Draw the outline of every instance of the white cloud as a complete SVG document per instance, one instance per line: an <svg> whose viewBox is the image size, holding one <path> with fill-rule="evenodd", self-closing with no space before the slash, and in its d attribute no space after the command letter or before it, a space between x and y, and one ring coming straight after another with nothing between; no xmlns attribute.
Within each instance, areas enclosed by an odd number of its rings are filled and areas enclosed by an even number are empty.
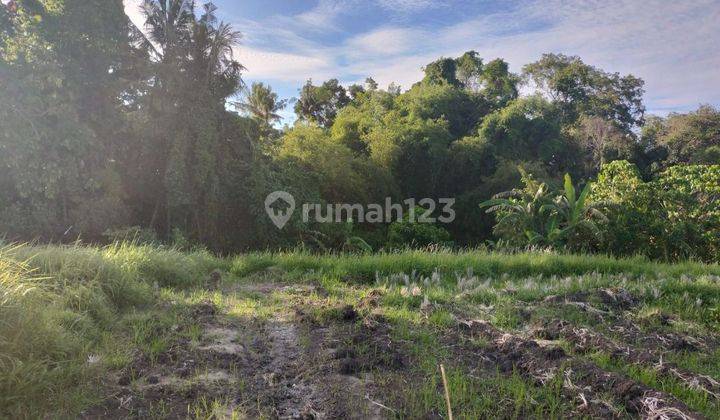
<svg viewBox="0 0 720 420"><path fill-rule="evenodd" d="M354 56L361 54L369 55L374 54L381 56L396 55L410 52L416 48L416 43L426 35L423 31L403 28L382 28L351 38L346 42L346 46L348 53Z"/></svg>
<svg viewBox="0 0 720 420"><path fill-rule="evenodd" d="M335 29L334 22L339 15L347 11L352 6L352 2L345 0L320 0L316 7L306 12L294 16L292 20L299 22L307 27L322 30Z"/></svg>
<svg viewBox="0 0 720 420"><path fill-rule="evenodd" d="M713 0L700 0L693 2L668 2L661 0L638 2L632 0L584 1L547 0L525 2L522 7L510 12L481 16L432 32L413 29L384 28L382 33L392 33L396 39L412 38L415 49L402 49L403 55L385 58L379 53L352 64L347 70L353 73L365 70L383 85L395 80L406 87L423 77L419 67L442 56L456 56L469 49L475 49L486 59L501 57L509 61L516 72L522 65L537 60L544 52L559 52L581 56L586 62L609 71L634 74L646 80L646 100L650 110L691 108L702 102L720 103L720 55L717 48L720 43L720 32L716 30L720 17L720 4ZM381 38L374 35L369 38L382 46Z"/></svg>
<svg viewBox="0 0 720 420"><path fill-rule="evenodd" d="M308 78L320 80L333 77L333 63L331 59L318 56L265 51L243 46L235 48L234 54L248 70L247 74L254 79L261 79L296 82L303 81Z"/></svg>

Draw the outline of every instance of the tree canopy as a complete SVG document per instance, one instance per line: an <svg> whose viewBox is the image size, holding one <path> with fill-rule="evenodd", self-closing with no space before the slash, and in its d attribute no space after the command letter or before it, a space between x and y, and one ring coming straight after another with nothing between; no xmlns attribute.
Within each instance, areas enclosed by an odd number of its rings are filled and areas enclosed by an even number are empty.
<svg viewBox="0 0 720 420"><path fill-rule="evenodd" d="M564 185L566 173L581 189L600 174L601 193L613 190L605 184L619 161L634 165L639 183L703 177L714 171L685 173L672 166L720 164L720 111L708 104L688 113L661 117L645 115L642 79L594 68L574 55L546 54L516 75L502 58L484 58L475 50L455 58L443 57L424 66L424 77L405 91L394 83L383 90L370 75L361 83L344 83L335 78L318 83L310 79L298 89L298 99L280 98L267 83L244 84L242 58L232 55L242 35L230 25L219 20L216 6L184 0L145 0L142 9L147 24L136 29L124 13L122 0L13 1L0 7L0 219L0 228L12 239L27 239L108 241L133 226L166 240L181 237L218 251L293 245L327 236L335 245L349 242L337 238L354 234L373 247L398 246L399 238L437 238L460 245L478 245L492 240L496 220L477 205L502 191L522 190L521 166L549 191ZM420 231L401 225L358 226L349 221L333 228L293 219L286 230L276 232L263 212L265 195L282 189L312 203L381 203L387 196L395 199L456 197L458 218L441 231ZM568 214L557 229L590 225L570 210L575 202L566 196L556 203L558 216ZM281 111L291 102L298 121L281 129Z"/></svg>

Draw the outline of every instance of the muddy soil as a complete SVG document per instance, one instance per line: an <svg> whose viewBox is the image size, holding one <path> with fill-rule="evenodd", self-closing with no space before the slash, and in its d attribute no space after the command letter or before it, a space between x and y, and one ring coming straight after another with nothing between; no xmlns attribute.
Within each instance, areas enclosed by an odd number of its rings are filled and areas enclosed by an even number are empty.
<svg viewBox="0 0 720 420"><path fill-rule="evenodd" d="M535 330L533 334L539 337L547 339L564 339L573 345L574 350L579 353L589 353L599 351L605 352L612 358L624 363L641 365L656 370L659 374L673 377L683 383L690 388L703 391L711 398L720 400L720 382L706 375L702 375L691 372L663 360L663 352L653 349L640 348L615 341L600 333L595 332L585 328L578 328L565 321L555 320L542 327ZM687 347L683 348L696 350L696 347ZM687 338L682 338L684 342L689 342ZM672 346L665 350L674 350Z"/></svg>
<svg viewBox="0 0 720 420"><path fill-rule="evenodd" d="M628 414L645 418L703 418L698 413L694 413L683 403L666 393L655 390L622 375L604 370L592 363L569 355L556 343L543 339L533 339L518 335L504 333L485 321L460 321L457 340L481 338L487 344L482 347L478 358L484 369L495 368L503 373L518 372L539 384L545 384L561 375L563 379L563 392L568 398L577 402L576 415L580 417L605 418L619 418Z"/></svg>
<svg viewBox="0 0 720 420"><path fill-rule="evenodd" d="M264 283L239 286L234 290L268 295L276 291L299 297L292 305L268 318L236 317L222 312L209 301L192 309L192 321L201 328L199 340L179 339L153 360L139 353L130 365L106 382L110 396L104 403L84 413L83 418L240 418L321 419L330 418L379 419L403 416L392 405L398 394L388 375L407 384L426 379L416 378L405 344L394 341L390 324L377 310L381 292L372 292L354 307L326 308L332 317L318 317L317 299L306 299L311 294L323 296L326 292L315 286ZM684 350L697 351L706 347L706 342L678 335L664 334L648 348L635 346L561 321L550 321L518 333L505 333L485 321L458 320L457 326L447 330L441 341L452 353L447 363L476 376L519 373L539 386L560 379L564 396L575 403L575 410L565 414L572 417L609 418L637 417L657 419L703 418L673 396L647 386L623 375L605 370L580 355L602 350L618 360L652 367L716 398L720 395L720 385L714 379L688 372L662 361L662 343L686 341ZM637 300L624 290L601 290L547 298L541 305L575 305L610 322L616 328L621 328L633 343L652 340L623 317L623 312L637 307ZM572 354L567 354L561 346L561 341L572 346ZM445 413L427 413L428 418L441 418Z"/></svg>
<svg viewBox="0 0 720 420"><path fill-rule="evenodd" d="M203 328L199 343L181 338L153 361L139 353L131 364L113 377L107 379L106 386L110 395L102 404L83 413L82 418L184 418L197 416L220 418L254 418L261 417L283 419L366 418L377 419L393 417L394 411L382 403L373 381L372 369L384 364L401 363L381 350L373 353L377 357L357 354L348 344L361 341L376 342L374 332L355 331L355 315L348 315L337 327L323 326L304 319L300 309L277 314L271 319L238 319L219 312L210 301L193 308L193 320ZM280 287L274 284L252 286L255 292L270 293ZM297 293L307 293L302 287Z"/></svg>

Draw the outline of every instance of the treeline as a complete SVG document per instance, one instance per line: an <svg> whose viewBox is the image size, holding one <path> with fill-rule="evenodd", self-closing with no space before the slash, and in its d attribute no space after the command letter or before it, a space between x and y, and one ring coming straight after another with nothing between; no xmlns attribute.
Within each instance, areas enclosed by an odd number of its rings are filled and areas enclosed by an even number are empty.
<svg viewBox="0 0 720 420"><path fill-rule="evenodd" d="M147 27L140 31L127 20L120 0L23 0L0 7L0 201L0 230L12 239L105 241L130 235L179 244L198 243L217 251L303 245L321 249L381 248L438 243L476 245L499 240L525 245L534 241L510 240L495 228L499 217L478 205L500 192L523 188L520 166L550 192L562 188L565 173L580 186L596 178L603 165L616 161L632 162L639 183L651 183L676 165L720 164L720 111L710 106L664 118L644 115L643 80L594 68L576 57L548 53L515 75L502 59L486 61L473 51L427 64L424 78L405 91L395 84L383 89L369 77L363 85L342 86L337 80L304 84L293 104L298 120L293 127L277 128L280 110L289 105L264 84L243 85L241 58L231 54L241 34L217 19L211 3L197 10L188 2L175 0L145 1ZM264 213L265 195L276 190L289 191L299 203L383 203L388 196L401 203L405 198L457 198L455 222L443 227L402 223L387 225L305 223L297 216L280 232ZM581 246L584 250L645 254L662 259L695 256L696 252L678 253L644 249L658 237L639 234L619 245L607 229L626 229L609 218L597 233L607 238ZM717 195L710 190L687 192L691 203L701 194L711 212L717 210ZM656 223L671 222L658 211ZM664 206L665 201L653 201L649 206ZM520 96L521 87L534 94ZM700 181L715 182L700 174ZM692 235L682 239L693 245ZM691 228L707 229L712 223Z"/></svg>

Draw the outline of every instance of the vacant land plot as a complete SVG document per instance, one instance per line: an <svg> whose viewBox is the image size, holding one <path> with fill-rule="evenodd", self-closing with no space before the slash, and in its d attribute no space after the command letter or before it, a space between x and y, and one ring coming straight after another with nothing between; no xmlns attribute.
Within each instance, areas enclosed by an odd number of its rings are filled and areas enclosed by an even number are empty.
<svg viewBox="0 0 720 420"><path fill-rule="evenodd" d="M0 251L0 415L13 417L62 416L89 418L258 418L448 418L440 365L444 365L451 407L456 418L519 418L586 417L718 418L720 400L720 267L697 264L663 265L645 261L547 254L426 253L418 252L378 255L255 254L221 259L202 252L186 253L147 247L122 245L101 249L77 247L14 247Z"/></svg>

